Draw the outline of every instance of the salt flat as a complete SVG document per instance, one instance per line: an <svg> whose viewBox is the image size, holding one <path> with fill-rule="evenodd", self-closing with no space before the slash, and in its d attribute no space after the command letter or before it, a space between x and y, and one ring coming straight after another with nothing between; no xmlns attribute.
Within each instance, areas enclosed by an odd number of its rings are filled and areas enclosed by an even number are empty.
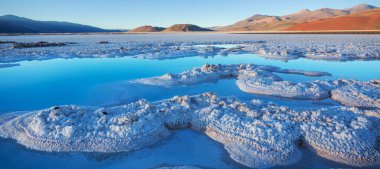
<svg viewBox="0 0 380 169"><path fill-rule="evenodd" d="M221 34L140 34L136 35L132 34L126 35L56 35L34 36L5 36L1 37L3 42L25 42L36 43L41 41L45 41L54 44L58 44L67 43L63 46L60 45L56 46L33 48L13 48L11 43L4 43L0 45L0 62L11 62L25 60L42 60L55 58L92 57L113 57L130 56L151 59L166 59L202 55L208 56L212 55L221 54L225 55L237 53L253 53L270 58L286 60L304 57L314 59L343 61L352 60L375 60L380 58L380 47L379 43L380 35L257 35ZM213 47L212 44L241 44L236 47L227 49L223 48ZM194 47L194 45L210 45L212 46Z"/></svg>
<svg viewBox="0 0 380 169"><path fill-rule="evenodd" d="M379 167L380 106L379 63L380 39L378 35L243 35L221 34L145 34L141 35L61 35L0 37L2 41L15 41L0 44L0 61L4 65L0 70L1 111L0 122L0 137L14 140L28 148L42 152L51 152L62 154L71 152L96 154L119 153L130 154L129 160L136 160L150 153L149 147L168 141L172 136L190 139L197 136L187 133L175 135L183 129L203 135L200 142L210 145L212 159L225 158L212 166L208 166L206 161L196 157L196 152L187 159L183 156L164 158L151 157L146 167L166 167L181 166L226 168L253 167L263 168L300 165L311 153L325 160L324 167ZM136 167L135 163L118 161L113 167ZM171 140L170 145L181 147L181 143ZM165 153L159 148L150 151ZM12 47L22 42L21 47ZM72 158L82 158L80 154Z"/></svg>

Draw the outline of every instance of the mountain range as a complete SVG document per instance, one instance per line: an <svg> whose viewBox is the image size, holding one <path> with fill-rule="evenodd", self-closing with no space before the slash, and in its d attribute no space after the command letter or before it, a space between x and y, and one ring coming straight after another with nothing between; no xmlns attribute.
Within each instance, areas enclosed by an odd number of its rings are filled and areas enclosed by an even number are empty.
<svg viewBox="0 0 380 169"><path fill-rule="evenodd" d="M290 31L306 31L329 30L380 30L380 8L376 9L360 12L333 18L321 19L314 21L297 24L289 27L283 30ZM340 24L335 24L338 23Z"/></svg>
<svg viewBox="0 0 380 169"><path fill-rule="evenodd" d="M129 32L189 32L212 31L297 31L306 31L329 30L380 30L380 8L371 5L361 4L345 9L339 9L323 8L315 10L304 9L292 14L281 16L277 16L256 14L250 17L227 26L218 26L207 28L203 28L196 25L188 24L176 24L167 28L161 27L155 27L147 25L133 29ZM121 32L121 30L108 30L86 25L65 22L47 21L38 21L13 15L0 16L0 33L80 33L103 32Z"/></svg>
<svg viewBox="0 0 380 169"><path fill-rule="evenodd" d="M47 21L38 21L34 20L13 15L5 15L0 17L0 33L79 33L102 32L120 32L120 30L108 30L95 27L86 25L71 23L67 22Z"/></svg>
<svg viewBox="0 0 380 169"><path fill-rule="evenodd" d="M148 25L138 27L129 31L129 32L133 33L138 32L175 32L196 32L209 31L213 31L215 30L200 27L196 25L188 24L176 24L167 28L161 27L155 27Z"/></svg>
<svg viewBox="0 0 380 169"><path fill-rule="evenodd" d="M337 9L323 8L312 11L307 9L304 9L292 14L281 16L259 15L261 14L254 15L248 18L230 25L226 26L218 27L217 30L222 31L275 31L288 30L289 27L299 24L318 20L322 19L331 18L353 14L358 13L377 8L377 7L370 5L364 4L360 4L347 9ZM336 25L341 23L337 22ZM341 27L343 29L345 28Z"/></svg>

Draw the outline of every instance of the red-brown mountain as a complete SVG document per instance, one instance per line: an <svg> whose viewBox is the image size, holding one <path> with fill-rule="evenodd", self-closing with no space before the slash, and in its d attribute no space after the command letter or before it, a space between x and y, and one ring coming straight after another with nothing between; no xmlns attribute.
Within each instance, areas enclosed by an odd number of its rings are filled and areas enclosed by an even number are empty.
<svg viewBox="0 0 380 169"><path fill-rule="evenodd" d="M325 19L315 20L315 21L298 24L287 28L284 30L291 31L307 31L330 30L380 30L380 9L374 9L372 10L360 12L353 14L337 17Z"/></svg>
<svg viewBox="0 0 380 169"><path fill-rule="evenodd" d="M287 28L301 23L314 21L316 20L336 17L343 16L369 10L376 8L377 7L365 4L361 4L347 9L334 9L326 8L318 9L313 11L306 9L300 11L295 13L283 16L258 15L255 15L244 20L238 22L234 24L228 26L220 27L216 30L225 31L277 31L287 29Z"/></svg>
<svg viewBox="0 0 380 169"><path fill-rule="evenodd" d="M213 30L205 28L200 27L196 25L188 24L177 24L173 25L165 29L163 32L194 32L209 31L213 31Z"/></svg>

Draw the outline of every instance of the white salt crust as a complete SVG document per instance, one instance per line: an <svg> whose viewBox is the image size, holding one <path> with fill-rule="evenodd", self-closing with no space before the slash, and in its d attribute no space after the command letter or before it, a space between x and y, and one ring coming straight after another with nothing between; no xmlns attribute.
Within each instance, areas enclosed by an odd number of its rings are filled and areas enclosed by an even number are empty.
<svg viewBox="0 0 380 169"><path fill-rule="evenodd" d="M219 97L211 93L205 93L197 96L183 96L151 103L142 100L122 106L102 108L71 106L62 106L21 114L8 114L0 117L0 136L13 139L29 148L45 151L113 152L130 151L145 147L168 137L174 129L189 128L203 132L211 138L223 144L232 159L246 166L262 168L292 164L300 159L302 154L298 149L297 144L302 144L323 157L332 160L354 166L375 166L380 164L379 140L375 138L380 136L380 110L363 110L355 108L340 107L305 109L292 109L288 107L263 103L257 99L250 102L243 102L230 97Z"/></svg>
<svg viewBox="0 0 380 169"><path fill-rule="evenodd" d="M276 59L287 60L301 58L306 58L326 60L346 61L351 60L376 60L380 59L380 35L244 35L222 34L211 34L173 35L167 34L165 35L134 35L82 36L78 35L46 36L31 36L9 37L2 37L4 41L29 42L34 42L43 41L60 43L73 42L62 46L27 48L20 48L14 49L11 44L0 44L0 62L5 63L26 60L41 60L57 58L91 58L128 56L147 59L168 59L193 56L206 56L237 54L257 54L261 56ZM220 44L235 44L237 46L229 48L211 46ZM108 41L108 43L98 43L102 41Z"/></svg>
<svg viewBox="0 0 380 169"><path fill-rule="evenodd" d="M230 65L211 65L205 64L204 66L177 74L166 74L162 76L133 80L135 81L132 82L150 85L168 86L177 85L185 85L202 83L212 81L216 81L223 78L237 78L236 85L243 91L256 94L268 95L282 97L298 99L322 99L330 97L344 105L365 108L380 108L380 84L378 80L374 80L366 82L362 82L353 80L347 80L343 79L339 80L331 80L323 81L319 80L307 82L300 82L296 83L284 80L274 74L275 73L298 74L308 76L328 76L330 73L310 71L281 69L273 66L263 66L250 64Z"/></svg>

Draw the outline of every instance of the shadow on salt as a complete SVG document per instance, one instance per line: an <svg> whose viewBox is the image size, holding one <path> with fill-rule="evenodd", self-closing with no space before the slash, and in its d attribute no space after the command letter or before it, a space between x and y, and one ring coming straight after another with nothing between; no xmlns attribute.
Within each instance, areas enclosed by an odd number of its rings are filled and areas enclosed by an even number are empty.
<svg viewBox="0 0 380 169"><path fill-rule="evenodd" d="M23 169L31 166L35 169L67 169L65 168L76 169L88 168L97 169L129 169L152 168L171 166L195 166L203 168L220 168L227 169L248 168L231 160L227 152L220 143L214 141L203 134L189 129L183 129L174 131L172 136L167 139L148 147L128 153L68 153L64 152L60 153L45 152L30 150L12 140L6 139L0 139L0 167L3 169ZM304 156L297 162L288 166L276 166L269 169L283 169L298 168L319 169L346 168L355 169L358 167L353 167L331 161L318 156L314 153L301 146L299 148Z"/></svg>
<svg viewBox="0 0 380 169"><path fill-rule="evenodd" d="M95 169L99 168L120 169L129 169L152 168L167 166L176 166L180 165L195 166L206 168L221 168L232 169L244 167L231 160L221 144L212 140L205 135L188 129L176 130L172 136L165 140L148 147L128 153L57 153L43 152L32 150L25 150L25 148L11 140L0 140L0 161L2 161L0 165L1 169L16 169L27 168L32 165L35 169L48 169L52 168L59 169L67 169L65 168L75 169L90 168Z"/></svg>
<svg viewBox="0 0 380 169"><path fill-rule="evenodd" d="M279 166L268 168L269 169L364 169L359 167L354 167L342 164L332 161L323 158L319 156L315 153L310 151L303 147L298 148L300 149L303 155L301 159L297 162L291 165L287 166ZM376 167L372 168L375 169L375 168Z"/></svg>

